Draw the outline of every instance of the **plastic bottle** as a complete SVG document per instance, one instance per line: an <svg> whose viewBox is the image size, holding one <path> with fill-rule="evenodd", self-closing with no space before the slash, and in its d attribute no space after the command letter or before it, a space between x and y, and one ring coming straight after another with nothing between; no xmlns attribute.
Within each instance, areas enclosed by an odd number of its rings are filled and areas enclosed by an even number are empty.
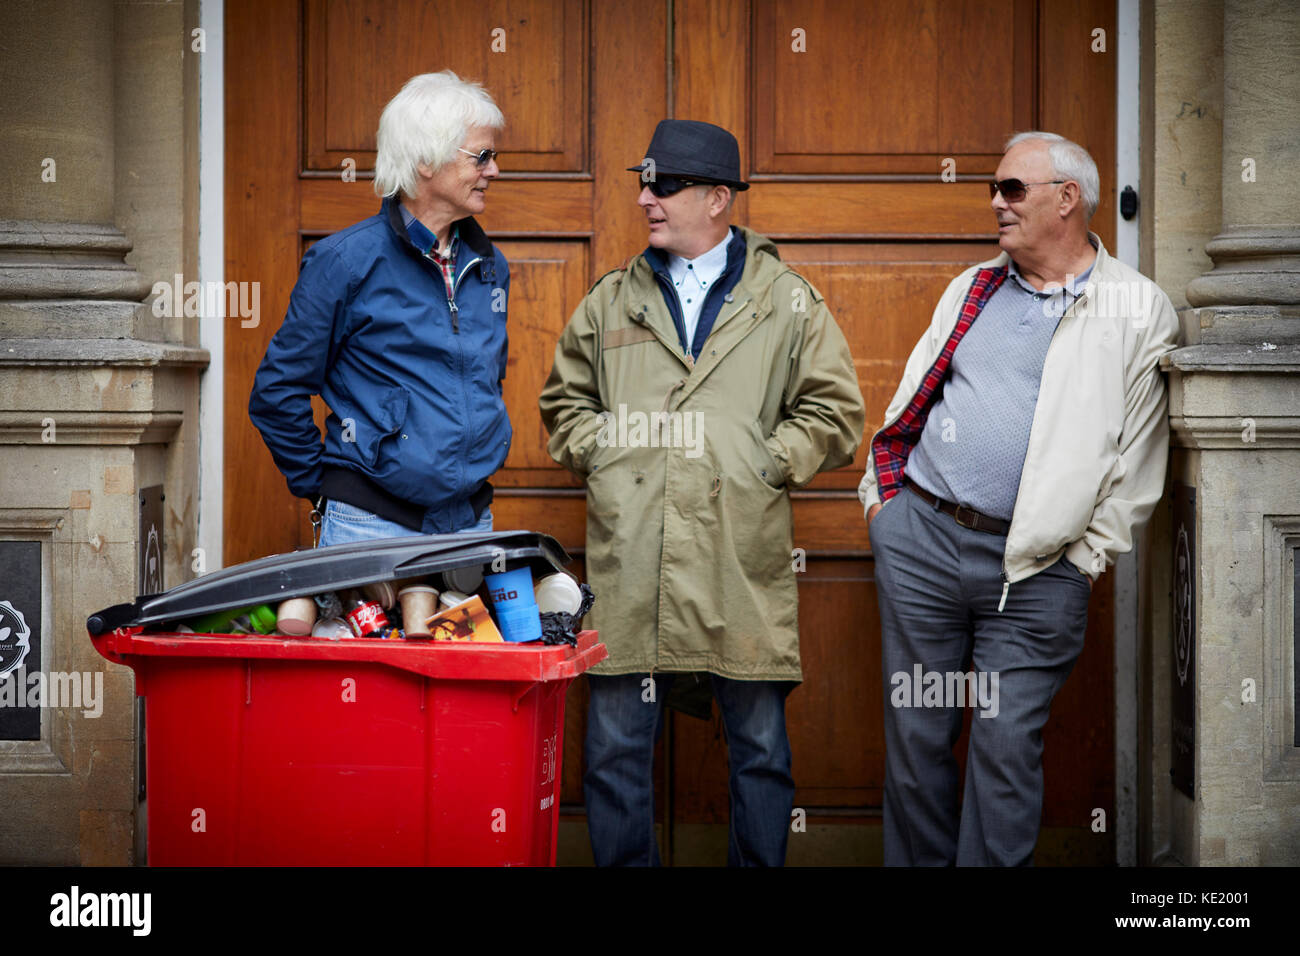
<svg viewBox="0 0 1300 956"><path fill-rule="evenodd" d="M348 590L341 594L345 617L357 638L382 638L391 625L381 606L377 602L369 600L358 590Z"/></svg>
<svg viewBox="0 0 1300 956"><path fill-rule="evenodd" d="M276 628L276 611L268 605L260 605L252 607L231 609L217 612L185 622L196 634L271 634Z"/></svg>
<svg viewBox="0 0 1300 956"><path fill-rule="evenodd" d="M350 639L355 636L349 624L339 617L323 618L317 621L312 630L312 637L330 640Z"/></svg>

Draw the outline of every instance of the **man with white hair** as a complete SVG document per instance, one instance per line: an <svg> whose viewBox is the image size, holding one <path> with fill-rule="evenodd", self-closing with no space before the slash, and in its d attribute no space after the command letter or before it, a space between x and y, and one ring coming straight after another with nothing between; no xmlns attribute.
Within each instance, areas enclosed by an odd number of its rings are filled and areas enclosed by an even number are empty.
<svg viewBox="0 0 1300 956"><path fill-rule="evenodd" d="M380 119L374 188L383 201L378 214L316 243L305 254L285 319L273 338L255 378L248 411L294 495L312 499L323 518L320 545L416 534L492 530L490 477L506 459L512 433L500 385L506 373L509 264L472 217L485 211L487 188L497 176L495 134L505 125L501 112L483 88L446 71L413 77L386 106ZM310 396L318 393L329 407L324 444L313 420Z"/></svg>
<svg viewBox="0 0 1300 956"><path fill-rule="evenodd" d="M869 529L881 617L886 753L883 832L885 865L1024 865L1032 862L1042 807L1041 732L1052 702L1082 649L1092 582L1132 544L1135 528L1148 518L1163 491L1168 441L1165 386L1157 363L1178 344L1178 322L1168 298L1148 279L1111 257L1087 224L1099 201L1097 168L1085 150L1055 134L1028 131L1012 138L989 186L1002 253L953 279L908 360L903 377L876 435L859 491ZM953 752L968 701L979 708L972 720L963 799L959 809L957 763Z"/></svg>

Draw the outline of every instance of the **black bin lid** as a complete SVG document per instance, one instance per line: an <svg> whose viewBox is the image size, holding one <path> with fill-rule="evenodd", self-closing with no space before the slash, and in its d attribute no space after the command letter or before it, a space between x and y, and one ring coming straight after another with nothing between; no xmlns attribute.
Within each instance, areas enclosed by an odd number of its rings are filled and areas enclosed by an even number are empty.
<svg viewBox="0 0 1300 956"><path fill-rule="evenodd" d="M527 564L536 578L559 570L571 558L553 537L527 530L404 537L338 545L271 556L215 571L158 594L140 596L134 603L116 605L89 616L86 629L95 637L119 627L177 622L219 611L262 604L274 605L291 597L301 597L395 579L414 578L475 565L491 566L502 561L511 569Z"/></svg>

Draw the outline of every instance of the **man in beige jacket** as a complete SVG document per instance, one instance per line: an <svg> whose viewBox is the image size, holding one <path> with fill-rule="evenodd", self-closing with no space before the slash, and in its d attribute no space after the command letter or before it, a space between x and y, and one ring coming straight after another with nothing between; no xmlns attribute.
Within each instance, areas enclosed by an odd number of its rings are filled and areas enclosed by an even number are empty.
<svg viewBox="0 0 1300 956"><path fill-rule="evenodd" d="M881 617L886 750L884 841L885 865L1020 865L1032 862L1042 805L1041 732L1054 698L1082 649L1092 582L1132 543L1135 528L1148 518L1163 490L1168 440L1165 388L1158 359L1178 344L1178 321L1166 296L1151 281L1111 258L1087 225L1100 197L1097 167L1084 149L1052 133L1030 132L1013 137L989 187L1003 254L958 276L946 290L907 365L882 427L872 438L868 467L859 488L871 539ZM960 813L955 745L967 702L975 705Z"/></svg>
<svg viewBox="0 0 1300 956"><path fill-rule="evenodd" d="M728 131L700 121L664 120L656 130L640 173L638 203L646 217L650 247L596 283L572 316L556 347L554 366L539 400L553 458L587 480L586 572L597 599L590 618L610 653L591 673L584 790L596 864L656 864L651 760L664 702L676 674L705 674L720 707L727 738L732 803L729 862L740 866L783 863L794 789L784 711L787 692L801 679L789 488L805 485L820 471L852 462L866 419L848 343L816 290L781 260L770 240L729 223L733 191L748 188L740 177L738 144Z"/></svg>

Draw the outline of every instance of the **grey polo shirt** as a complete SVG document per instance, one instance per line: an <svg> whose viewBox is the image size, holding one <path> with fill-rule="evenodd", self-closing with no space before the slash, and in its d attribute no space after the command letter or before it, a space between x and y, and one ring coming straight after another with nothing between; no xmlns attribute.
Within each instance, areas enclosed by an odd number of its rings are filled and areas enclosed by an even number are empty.
<svg viewBox="0 0 1300 956"><path fill-rule="evenodd" d="M1046 353L1060 318L1082 292L1093 265L1061 289L1039 292L1022 277L1012 261L1007 278L989 300L958 345L940 395L930 412L920 440L910 455L904 473L920 487L941 498L1006 521L1011 520L1035 411Z"/></svg>

